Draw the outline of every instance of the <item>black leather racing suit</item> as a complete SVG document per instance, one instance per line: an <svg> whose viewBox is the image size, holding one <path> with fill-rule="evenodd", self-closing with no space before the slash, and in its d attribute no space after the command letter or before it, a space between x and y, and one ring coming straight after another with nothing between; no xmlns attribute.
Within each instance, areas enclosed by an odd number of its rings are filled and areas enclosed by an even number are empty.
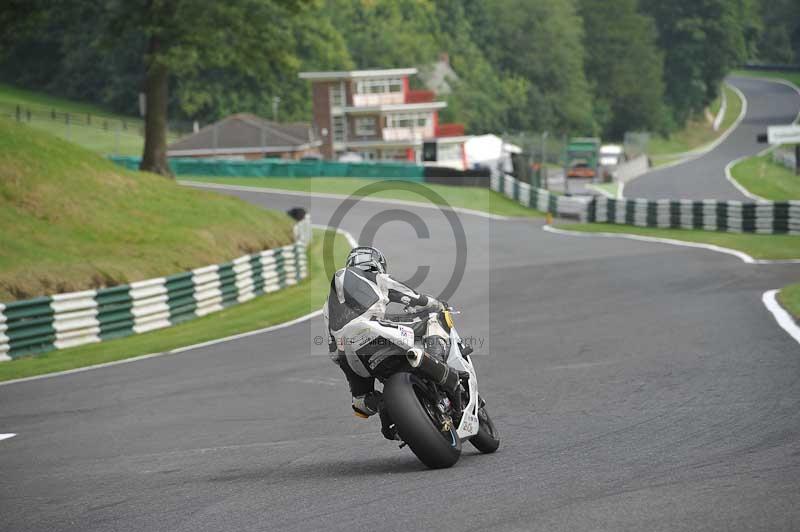
<svg viewBox="0 0 800 532"><path fill-rule="evenodd" d="M366 370L358 372L352 368L346 359L341 344L341 331L351 320L361 317L381 319L385 317L387 305L391 302L398 303L408 306L424 307L429 306L434 307L438 305L438 301L431 297L418 293L406 285L394 279L387 274L365 271L355 267L339 269L333 277L328 298L323 308L323 313L331 358L345 373L353 397L362 396L374 390L374 379Z"/></svg>

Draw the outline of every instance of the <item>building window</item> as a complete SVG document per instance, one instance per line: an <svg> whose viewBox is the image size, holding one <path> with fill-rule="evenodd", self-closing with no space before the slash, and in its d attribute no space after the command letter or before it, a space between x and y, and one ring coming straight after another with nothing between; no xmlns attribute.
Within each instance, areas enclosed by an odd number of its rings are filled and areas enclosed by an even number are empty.
<svg viewBox="0 0 800 532"><path fill-rule="evenodd" d="M344 142L346 135L346 130L345 117L341 115L332 117L333 141L336 142Z"/></svg>
<svg viewBox="0 0 800 532"><path fill-rule="evenodd" d="M377 158L377 153L373 150L365 150L367 151L362 151L358 152L364 160L371 161L376 160Z"/></svg>
<svg viewBox="0 0 800 532"><path fill-rule="evenodd" d="M401 78L385 78L381 79L372 79L358 80L356 83L356 93L361 94L401 93L403 90L403 83Z"/></svg>
<svg viewBox="0 0 800 532"><path fill-rule="evenodd" d="M340 107L344 105L345 101L343 88L341 83L333 85L329 88L329 93L330 105L333 107Z"/></svg>
<svg viewBox="0 0 800 532"><path fill-rule="evenodd" d="M376 136L376 119L373 117L359 117L355 119L355 136Z"/></svg>
<svg viewBox="0 0 800 532"><path fill-rule="evenodd" d="M395 113L387 115L387 127L400 128L414 128L418 127L423 128L427 127L431 121L431 113Z"/></svg>

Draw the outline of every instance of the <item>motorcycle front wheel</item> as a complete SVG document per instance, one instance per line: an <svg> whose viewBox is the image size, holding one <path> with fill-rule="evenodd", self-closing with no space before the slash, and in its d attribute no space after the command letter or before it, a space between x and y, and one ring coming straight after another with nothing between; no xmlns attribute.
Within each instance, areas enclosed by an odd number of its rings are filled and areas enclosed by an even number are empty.
<svg viewBox="0 0 800 532"><path fill-rule="evenodd" d="M399 435L408 445L421 462L431 469L449 468L457 462L461 453L461 442L458 436L456 427L452 426L443 430L436 405L429 395L428 387L416 376L407 372L401 372L393 375L384 383L383 396L384 405L396 427Z"/></svg>
<svg viewBox="0 0 800 532"><path fill-rule="evenodd" d="M487 454L493 453L498 449L500 442L498 433L494 424L484 406L479 408L478 412L479 424L479 432L469 440L472 445L482 453Z"/></svg>

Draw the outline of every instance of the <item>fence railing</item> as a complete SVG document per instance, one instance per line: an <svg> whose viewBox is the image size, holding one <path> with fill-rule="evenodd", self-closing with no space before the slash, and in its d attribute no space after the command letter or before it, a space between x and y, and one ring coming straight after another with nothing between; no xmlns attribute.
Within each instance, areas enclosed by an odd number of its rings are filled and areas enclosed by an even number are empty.
<svg viewBox="0 0 800 532"><path fill-rule="evenodd" d="M293 244L240 257L227 263L212 265L173 275L101 289L62 294L0 304L0 361L137 334L166 327L215 312L232 305L250 300L259 295L276 291L299 282L308 275L306 246L310 238L311 220L307 217L295 226L296 240Z"/></svg>
<svg viewBox="0 0 800 532"><path fill-rule="evenodd" d="M104 153L117 154L140 154L143 146L144 138L144 122L140 119L99 114L92 112L78 112L66 111L53 107L4 102L0 102L0 116L46 130L51 133L67 140ZM168 139L174 139L193 130L190 124L170 122L168 135Z"/></svg>

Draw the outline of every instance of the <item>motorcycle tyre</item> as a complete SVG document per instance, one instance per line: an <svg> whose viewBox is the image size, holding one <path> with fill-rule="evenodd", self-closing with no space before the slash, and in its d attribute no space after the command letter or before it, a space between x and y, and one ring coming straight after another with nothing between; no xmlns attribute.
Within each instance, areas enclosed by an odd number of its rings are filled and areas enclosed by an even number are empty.
<svg viewBox="0 0 800 532"><path fill-rule="evenodd" d="M456 427L451 427L449 438L445 438L443 434L431 419L414 390L414 386L422 381L416 376L407 372L400 372L393 375L384 383L383 396L384 405L396 427L400 437L411 449L421 462L431 469L439 469L451 467L459 460L461 452L461 441L458 436Z"/></svg>

